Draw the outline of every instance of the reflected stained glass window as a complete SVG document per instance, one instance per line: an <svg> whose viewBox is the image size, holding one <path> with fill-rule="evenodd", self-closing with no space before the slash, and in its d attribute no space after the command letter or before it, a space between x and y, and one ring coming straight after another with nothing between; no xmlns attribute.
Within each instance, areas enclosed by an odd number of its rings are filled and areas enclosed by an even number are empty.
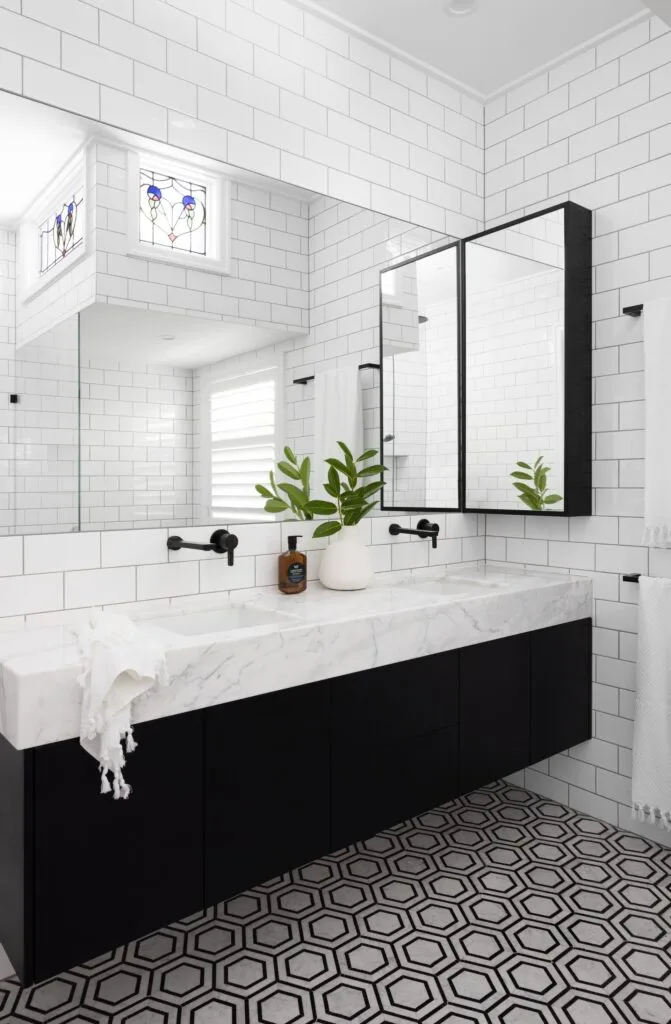
<svg viewBox="0 0 671 1024"><path fill-rule="evenodd" d="M40 274L44 274L60 263L83 242L83 219L81 209L83 202L83 190L74 191L72 196L64 200L61 207L44 220L40 227Z"/></svg>
<svg viewBox="0 0 671 1024"><path fill-rule="evenodd" d="M207 190L205 185L148 170L140 169L140 241L151 245L206 256L206 218Z"/></svg>

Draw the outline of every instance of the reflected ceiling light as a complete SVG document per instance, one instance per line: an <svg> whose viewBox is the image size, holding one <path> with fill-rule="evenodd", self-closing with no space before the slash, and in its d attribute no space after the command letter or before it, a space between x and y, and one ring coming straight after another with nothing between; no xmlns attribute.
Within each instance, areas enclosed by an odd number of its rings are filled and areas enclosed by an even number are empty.
<svg viewBox="0 0 671 1024"><path fill-rule="evenodd" d="M449 15L462 16L474 13L477 7L477 0L449 0L444 6L445 13Z"/></svg>
<svg viewBox="0 0 671 1024"><path fill-rule="evenodd" d="M176 340L175 339L176 335L170 334L164 334L159 336L159 340L168 341Z"/></svg>

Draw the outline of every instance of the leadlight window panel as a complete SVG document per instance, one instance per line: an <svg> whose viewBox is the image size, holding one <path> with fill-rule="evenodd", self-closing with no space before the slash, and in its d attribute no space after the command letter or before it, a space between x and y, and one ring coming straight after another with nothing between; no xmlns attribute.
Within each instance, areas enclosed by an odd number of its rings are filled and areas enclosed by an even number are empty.
<svg viewBox="0 0 671 1024"><path fill-rule="evenodd" d="M172 251L185 252L207 256L206 218L207 206L207 187L196 182L146 169L141 169L139 202L140 214L140 241L149 245L166 248Z"/></svg>
<svg viewBox="0 0 671 1024"><path fill-rule="evenodd" d="M45 219L39 227L40 239L40 274L43 275L59 264L83 243L84 234L83 215L84 189L80 188L64 199L60 206Z"/></svg>
<svg viewBox="0 0 671 1024"><path fill-rule="evenodd" d="M264 511L265 499L256 492L256 484L266 482L275 462L277 439L276 395L277 391L276 367L225 381L215 382L211 387L209 399L211 442L211 476L210 499L212 518L219 520L242 517L262 521L269 517Z"/></svg>

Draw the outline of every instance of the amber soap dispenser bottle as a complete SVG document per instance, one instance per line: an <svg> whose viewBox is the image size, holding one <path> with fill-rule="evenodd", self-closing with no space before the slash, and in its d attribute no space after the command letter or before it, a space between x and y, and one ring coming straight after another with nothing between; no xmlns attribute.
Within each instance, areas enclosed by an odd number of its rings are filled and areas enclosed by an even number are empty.
<svg viewBox="0 0 671 1024"><path fill-rule="evenodd" d="M288 539L288 550L279 556L278 563L278 587L281 592L288 595L299 594L306 590L307 582L307 558L306 554L297 550L297 543L299 535L290 535Z"/></svg>

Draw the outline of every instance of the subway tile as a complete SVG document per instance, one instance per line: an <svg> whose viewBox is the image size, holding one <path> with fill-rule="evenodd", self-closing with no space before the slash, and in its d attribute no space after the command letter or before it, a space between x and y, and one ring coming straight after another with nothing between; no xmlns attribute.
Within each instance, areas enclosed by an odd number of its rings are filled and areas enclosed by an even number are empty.
<svg viewBox="0 0 671 1024"><path fill-rule="evenodd" d="M162 70L166 70L166 40L157 31L150 31L138 25L129 24L126 20L114 16L101 10L100 15L100 44L108 49Z"/></svg>
<svg viewBox="0 0 671 1024"><path fill-rule="evenodd" d="M120 91L133 92L133 63L131 59L71 35L63 33L62 40L62 70L102 83Z"/></svg>
<svg viewBox="0 0 671 1024"><path fill-rule="evenodd" d="M133 530L108 530L100 534L101 544L101 564L103 568L147 564L157 564L168 561L167 537L169 531L164 529L137 529Z"/></svg>
<svg viewBox="0 0 671 1024"><path fill-rule="evenodd" d="M512 161L545 147L548 141L548 131L547 124L543 123L537 125L509 138L506 145L508 161Z"/></svg>
<svg viewBox="0 0 671 1024"><path fill-rule="evenodd" d="M163 565L139 565L136 570L137 574L137 600L143 600L168 597L176 597L199 593L199 575L197 562L171 562Z"/></svg>
<svg viewBox="0 0 671 1024"><path fill-rule="evenodd" d="M205 593L246 588L255 586L255 559L252 557L236 556L234 566L228 566L226 558L222 558L202 561L198 564L192 563L195 568L200 567L200 592Z"/></svg>
<svg viewBox="0 0 671 1024"><path fill-rule="evenodd" d="M595 549L593 544L586 543L550 541L549 546L549 565L558 567L588 570L595 568Z"/></svg>
<svg viewBox="0 0 671 1024"><path fill-rule="evenodd" d="M26 575L0 578L0 616L12 616L59 610L63 608L63 573L48 573L36 575Z"/></svg>
<svg viewBox="0 0 671 1024"><path fill-rule="evenodd" d="M60 33L55 29L0 7L0 39L6 42L11 41L11 50L26 57L32 58L37 61L56 66L60 65Z"/></svg>
<svg viewBox="0 0 671 1024"><path fill-rule="evenodd" d="M591 48L563 62L556 68L549 72L550 88L554 89L570 83L594 70L596 66L596 51Z"/></svg>
<svg viewBox="0 0 671 1024"><path fill-rule="evenodd" d="M548 542L543 540L521 539L509 538L507 541L507 559L510 561L536 565L548 565Z"/></svg>
<svg viewBox="0 0 671 1024"><path fill-rule="evenodd" d="M98 14L95 9L80 0L59 0L58 5L54 5L52 0L23 0L21 9L23 16L43 25L49 25L57 29L66 28L75 35L93 42L98 42Z"/></svg>
<svg viewBox="0 0 671 1024"><path fill-rule="evenodd" d="M117 90L102 85L101 90L101 110L100 117L104 122L159 140L165 140L167 136L167 112L164 107L133 96L128 95Z"/></svg>
<svg viewBox="0 0 671 1024"><path fill-rule="evenodd" d="M550 120L568 109L569 105L569 96L568 85L553 90L543 97L526 105L524 109L524 126L528 129L534 126ZM487 144L490 145L490 130L488 127Z"/></svg>
<svg viewBox="0 0 671 1024"><path fill-rule="evenodd" d="M568 806L577 811L600 819L614 825L618 825L618 806L615 802L598 795L572 785L569 785L569 791Z"/></svg>
<svg viewBox="0 0 671 1024"><path fill-rule="evenodd" d="M570 161L575 161L592 154L597 153L609 147L616 145L618 141L618 119L613 118L572 136L569 141Z"/></svg>
<svg viewBox="0 0 671 1024"><path fill-rule="evenodd" d="M617 61L614 61L572 81L569 86L570 105L575 106L609 91L619 84Z"/></svg>
<svg viewBox="0 0 671 1024"><path fill-rule="evenodd" d="M550 143L563 139L569 138L593 126L596 122L596 108L594 99L558 114L550 119L548 123L548 135Z"/></svg>
<svg viewBox="0 0 671 1024"><path fill-rule="evenodd" d="M653 40L623 55L620 59L620 78L622 82L642 76L656 68L671 61L671 34L666 34Z"/></svg>
<svg viewBox="0 0 671 1024"><path fill-rule="evenodd" d="M96 120L100 115L100 100L98 84L65 71L57 69L43 63L24 58L23 65L23 92L27 98L49 103Z"/></svg>
<svg viewBox="0 0 671 1024"><path fill-rule="evenodd" d="M597 46L596 50L597 56L597 62L599 66L624 55L648 42L650 35L650 21L646 19L628 29L619 32L611 38L606 40Z"/></svg>
<svg viewBox="0 0 671 1024"><path fill-rule="evenodd" d="M65 608L80 608L100 605L134 601L136 597L135 584L135 566L129 566L120 568L96 569L65 573Z"/></svg>
<svg viewBox="0 0 671 1024"><path fill-rule="evenodd" d="M644 134L660 127L668 125L671 117L669 96L662 96L620 116L620 140L624 141Z"/></svg>
<svg viewBox="0 0 671 1024"><path fill-rule="evenodd" d="M161 34L168 38L188 46L195 48L197 43L197 21L194 15L185 11L181 11L160 0L134 0L134 23L148 30L154 30L160 25ZM213 26L209 27L208 32L212 30Z"/></svg>
<svg viewBox="0 0 671 1024"><path fill-rule="evenodd" d="M24 572L30 574L58 572L98 568L101 564L100 555L100 533L77 533L76 534L42 535L25 536L24 541Z"/></svg>
<svg viewBox="0 0 671 1024"><path fill-rule="evenodd" d="M0 577L4 577L21 575L23 571L23 538L19 537L2 537L0 540Z"/></svg>

